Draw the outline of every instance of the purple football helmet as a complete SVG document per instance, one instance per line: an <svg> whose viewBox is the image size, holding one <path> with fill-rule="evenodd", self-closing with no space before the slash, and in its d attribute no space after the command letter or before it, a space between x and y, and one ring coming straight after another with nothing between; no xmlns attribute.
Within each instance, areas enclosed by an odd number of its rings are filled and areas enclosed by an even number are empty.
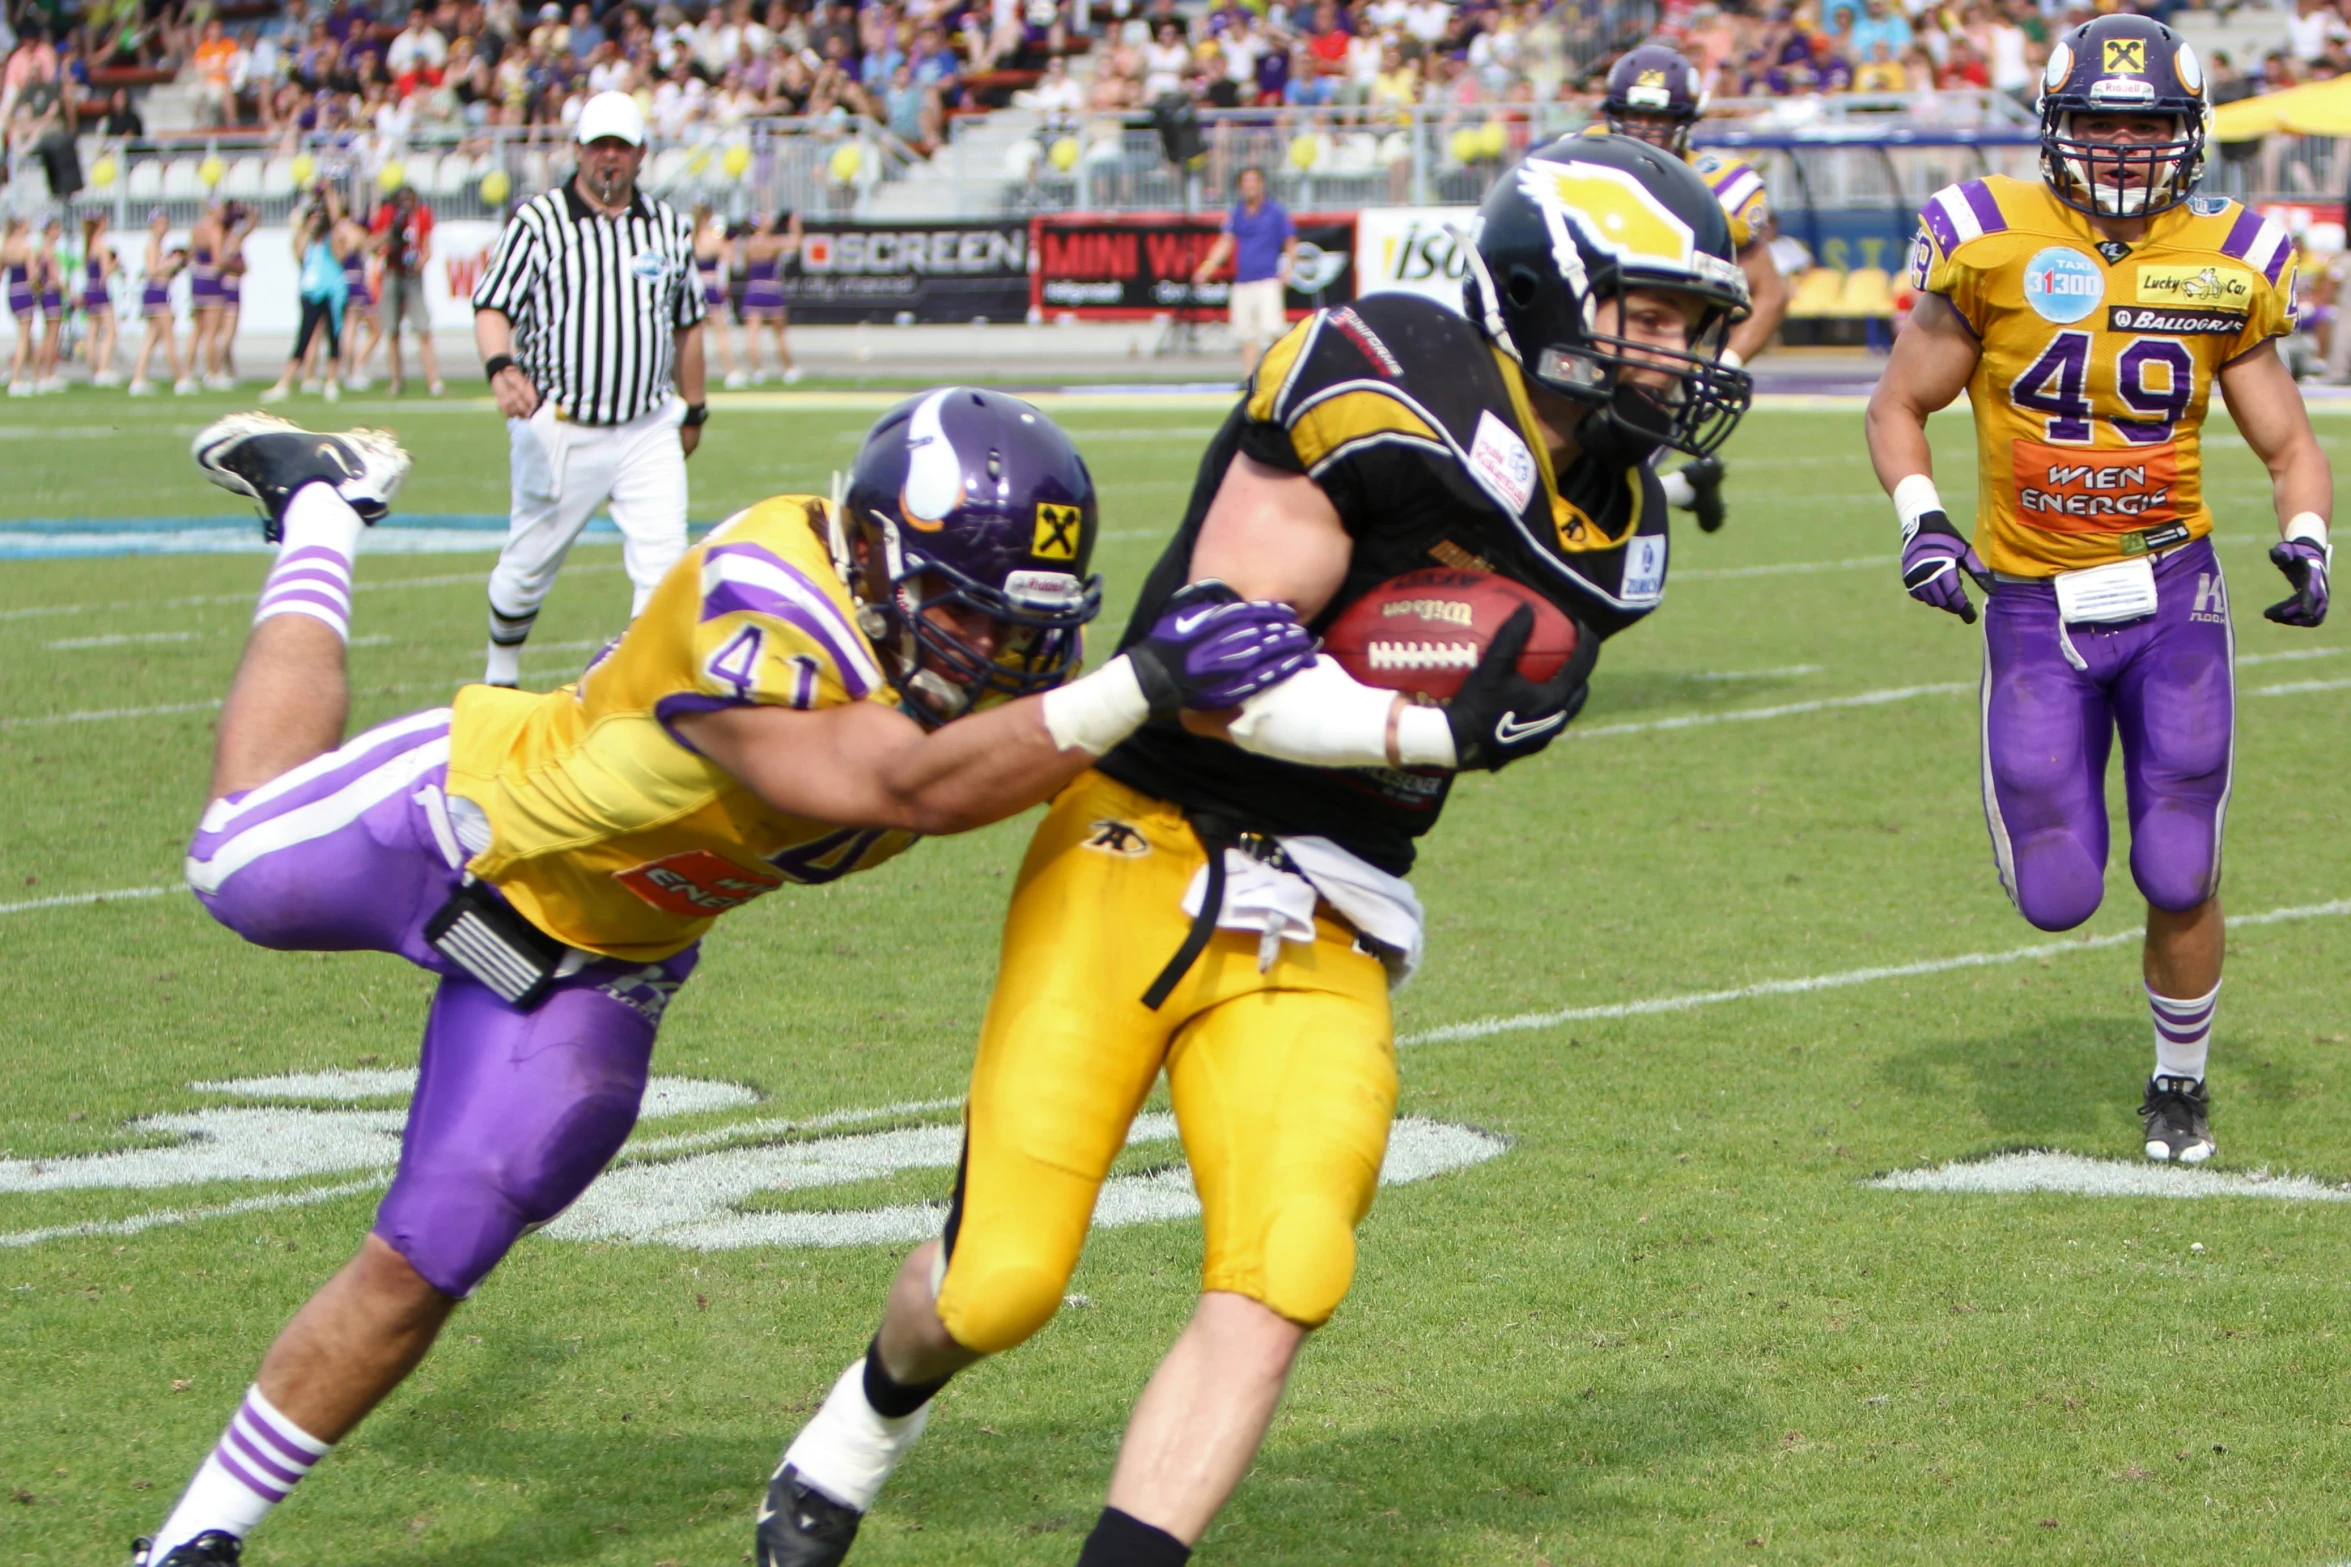
<svg viewBox="0 0 2351 1567"><path fill-rule="evenodd" d="M1101 578L1086 574L1099 523L1098 497L1086 465L1065 433L1032 405L1003 393L960 386L927 393L891 409L872 427L855 459L839 506L844 573L860 594L862 628L891 666L915 716L928 723L944 722L989 701L1044 691L1070 676L1082 658L1082 629L1101 607Z"/></svg>

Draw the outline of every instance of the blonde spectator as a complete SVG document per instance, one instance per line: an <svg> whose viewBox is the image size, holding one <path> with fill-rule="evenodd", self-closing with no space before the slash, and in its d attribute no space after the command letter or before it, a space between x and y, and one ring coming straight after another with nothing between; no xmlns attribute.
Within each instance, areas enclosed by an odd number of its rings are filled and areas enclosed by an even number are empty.
<svg viewBox="0 0 2351 1567"><path fill-rule="evenodd" d="M1853 87L1855 93L1878 94L1902 93L1908 91L1908 76L1903 66L1892 58L1891 47L1885 39L1879 38L1872 43L1870 58L1860 63L1856 70Z"/></svg>
<svg viewBox="0 0 2351 1567"><path fill-rule="evenodd" d="M1420 73L1417 59L1407 56L1399 44L1391 42L1383 46L1381 69L1374 81L1367 101L1373 109L1403 110L1419 104L1421 90Z"/></svg>

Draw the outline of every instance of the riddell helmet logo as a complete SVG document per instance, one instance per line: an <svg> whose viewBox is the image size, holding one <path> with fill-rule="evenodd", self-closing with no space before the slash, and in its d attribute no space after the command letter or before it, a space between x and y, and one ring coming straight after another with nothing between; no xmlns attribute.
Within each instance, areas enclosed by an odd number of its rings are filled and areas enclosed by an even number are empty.
<svg viewBox="0 0 2351 1567"><path fill-rule="evenodd" d="M2071 248L2052 246L2039 251L2026 266L2022 286L2027 303L2041 318L2061 324L2076 322L2092 313L2104 299L2104 278L2097 264Z"/></svg>

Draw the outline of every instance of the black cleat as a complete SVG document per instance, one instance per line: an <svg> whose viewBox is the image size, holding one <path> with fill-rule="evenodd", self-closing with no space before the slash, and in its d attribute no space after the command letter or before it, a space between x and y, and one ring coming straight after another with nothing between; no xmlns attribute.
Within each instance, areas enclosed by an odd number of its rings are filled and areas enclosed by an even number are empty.
<svg viewBox="0 0 2351 1567"><path fill-rule="evenodd" d="M1719 458L1707 457L1694 460L1678 471L1692 486L1693 496L1692 508L1696 521L1703 532L1712 533L1719 531L1727 518L1720 491L1726 468Z"/></svg>
<svg viewBox="0 0 2351 1567"><path fill-rule="evenodd" d="M190 452L207 477L219 487L255 501L263 512L265 540L279 542L285 506L299 489L312 482L328 482L369 526L381 520L410 468L410 458L389 433L367 430L317 435L269 414L252 413L227 416L204 428L193 440Z"/></svg>
<svg viewBox="0 0 2351 1567"><path fill-rule="evenodd" d="M2216 1145L2209 1130L2209 1095L2203 1080L2158 1075L2149 1080L2140 1112L2143 1118L2146 1156L2149 1160L2190 1164L2200 1164L2216 1153Z"/></svg>
<svg viewBox="0 0 2351 1567"><path fill-rule="evenodd" d="M863 1515L810 1486L787 1463L772 1477L756 1525L756 1567L835 1567L847 1557Z"/></svg>
<svg viewBox="0 0 2351 1567"><path fill-rule="evenodd" d="M181 1544L160 1559L152 1559L153 1543L151 1537L139 1537L132 1542L131 1567L238 1567L241 1557L241 1539L224 1531L208 1530Z"/></svg>

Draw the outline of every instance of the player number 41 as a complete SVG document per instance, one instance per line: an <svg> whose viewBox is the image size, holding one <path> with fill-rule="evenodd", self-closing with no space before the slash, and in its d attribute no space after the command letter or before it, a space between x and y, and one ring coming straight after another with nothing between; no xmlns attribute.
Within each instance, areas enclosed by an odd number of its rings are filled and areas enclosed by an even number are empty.
<svg viewBox="0 0 2351 1567"><path fill-rule="evenodd" d="M2121 400L2139 419L2111 417L2107 420L2124 439L2135 444L2158 444L2172 440L2176 425L2196 399L2195 362L2183 344L2164 338L2125 338L2115 366L2115 387ZM2048 347L2013 383L2009 393L2015 406L2046 415L2046 439L2052 443L2085 444L2092 440L2095 409L2086 391L2095 339L2086 331L2057 332Z"/></svg>

